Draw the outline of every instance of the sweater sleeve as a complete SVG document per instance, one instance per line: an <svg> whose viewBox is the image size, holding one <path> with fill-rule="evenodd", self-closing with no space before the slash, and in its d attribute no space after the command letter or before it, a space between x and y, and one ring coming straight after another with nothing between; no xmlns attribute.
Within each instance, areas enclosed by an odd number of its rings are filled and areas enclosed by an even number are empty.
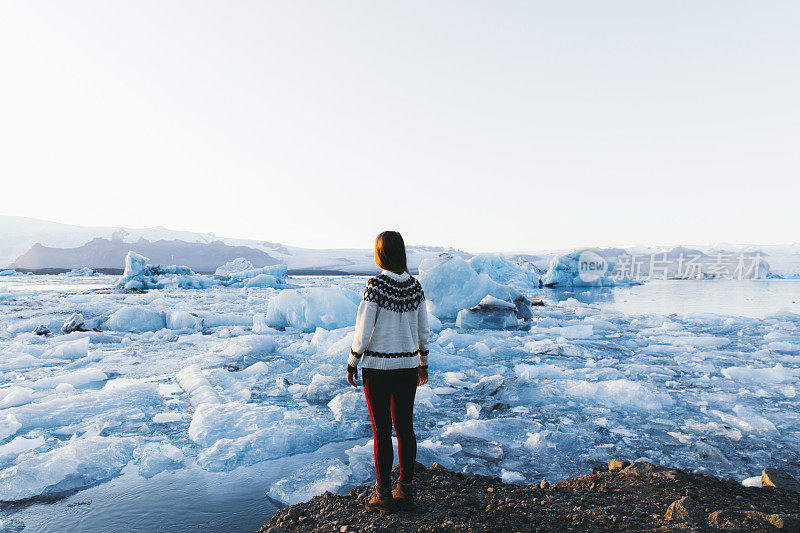
<svg viewBox="0 0 800 533"><path fill-rule="evenodd" d="M363 353L369 345L376 319L378 306L376 302L366 300L362 300L359 305L357 313L355 333L348 360L348 367L356 367Z"/></svg>
<svg viewBox="0 0 800 533"><path fill-rule="evenodd" d="M424 367L428 367L429 341L430 332L427 308L424 298L418 309L418 317L417 321L418 327L418 340L420 365Z"/></svg>

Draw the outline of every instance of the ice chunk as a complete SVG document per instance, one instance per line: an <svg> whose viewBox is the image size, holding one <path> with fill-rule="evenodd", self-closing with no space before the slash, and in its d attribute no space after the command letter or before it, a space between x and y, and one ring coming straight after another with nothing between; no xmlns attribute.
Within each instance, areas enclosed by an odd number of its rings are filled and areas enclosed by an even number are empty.
<svg viewBox="0 0 800 533"><path fill-rule="evenodd" d="M440 318L448 318L455 317L460 310L476 306L485 296L490 295L502 300L513 301L520 296L520 292L513 288L496 282L484 273L479 274L464 260L449 253L443 253L434 258L423 260L419 267L420 273L419 279L425 293L429 311Z"/></svg>
<svg viewBox="0 0 800 533"><path fill-rule="evenodd" d="M132 458L135 445L135 438L107 437L93 435L72 439L62 446L47 452L26 457L15 465L0 471L0 501L12 502L39 496L55 496L88 486L115 477Z"/></svg>
<svg viewBox="0 0 800 533"><path fill-rule="evenodd" d="M178 468L182 466L184 459L184 455L182 451L174 445L167 443L162 443L148 442L141 450L141 454L138 461L138 471L139 475L145 478L150 478L165 470Z"/></svg>
<svg viewBox="0 0 800 533"><path fill-rule="evenodd" d="M114 331L137 332L156 331L166 327L166 323L165 316L163 312L153 310L145 306L125 306L113 313L105 323L106 328Z"/></svg>
<svg viewBox="0 0 800 533"><path fill-rule="evenodd" d="M278 406L251 404L246 404L239 402L231 402L222 404L201 403L196 407L188 432L189 438L200 446L207 447L212 445L220 439L234 439L248 435L260 427L266 427L271 423L283 418L284 410Z"/></svg>
<svg viewBox="0 0 800 533"><path fill-rule="evenodd" d="M74 313L64 323L61 328L62 333L67 334L76 331L87 331L88 329L85 324L85 320L83 316L78 313Z"/></svg>
<svg viewBox="0 0 800 533"><path fill-rule="evenodd" d="M12 386L5 389L0 389L0 409L4 408L21 406L31 402L34 390L28 387L16 386Z"/></svg>
<svg viewBox="0 0 800 533"><path fill-rule="evenodd" d="M443 327L441 320L434 315L428 312L428 318L429 328L432 333L437 333L441 331Z"/></svg>
<svg viewBox="0 0 800 533"><path fill-rule="evenodd" d="M24 452L35 449L43 445L45 441L45 437L26 438L18 436L8 443L0 446L0 464L14 458Z"/></svg>
<svg viewBox="0 0 800 533"><path fill-rule="evenodd" d="M315 287L307 289L296 289L284 290L272 297L269 301L266 314L266 322L269 326L278 327L285 327L290 326L308 332L313 331L318 327L330 330L350 326L354 324L358 304L361 298L352 291L336 287Z"/></svg>
<svg viewBox="0 0 800 533"><path fill-rule="evenodd" d="M493 280L501 284L523 289L537 289L540 276L538 270L535 266L520 259L517 263L513 263L502 254L477 254L467 261L472 268L479 274L483 273L487 275Z"/></svg>
<svg viewBox="0 0 800 533"><path fill-rule="evenodd" d="M520 483L525 481L525 476L518 472L512 471L508 471L504 469L501 469L501 478L504 483Z"/></svg>
<svg viewBox="0 0 800 533"><path fill-rule="evenodd" d="M197 461L202 468L212 471L230 470L242 464L249 464L274 458L316 450L325 443L335 439L352 438L355 431L360 431L360 428L344 426L331 420L315 416L305 410L286 410L273 406L254 406L248 404L240 414L237 407L229 414L220 406L200 406L194 416L198 416L203 411L209 411L204 418L211 430L201 437L190 430L190 435L200 438L201 442L209 442L219 435L218 439L199 454Z"/></svg>
<svg viewBox="0 0 800 533"><path fill-rule="evenodd" d="M79 277L96 276L99 274L92 269L88 267L83 267L81 268L75 268L66 273L65 272L65 276L74 277Z"/></svg>
<svg viewBox="0 0 800 533"><path fill-rule="evenodd" d="M335 420L340 421L346 418L353 418L358 415L362 415L365 411L365 402L363 393L355 391L348 391L346 392L337 394L328 404L329 408L333 413Z"/></svg>
<svg viewBox="0 0 800 533"><path fill-rule="evenodd" d="M87 356L90 342L89 336L71 341L62 341L46 351L41 355L41 359L79 359Z"/></svg>
<svg viewBox="0 0 800 533"><path fill-rule="evenodd" d="M55 376L38 379L30 385L35 388L54 388L62 384L68 384L74 387L80 387L95 382L104 381L108 378L105 373L96 368L86 368Z"/></svg>
<svg viewBox="0 0 800 533"><path fill-rule="evenodd" d="M762 488L762 476L758 475L744 479L741 484L746 487L753 487Z"/></svg>
<svg viewBox="0 0 800 533"><path fill-rule="evenodd" d="M4 440L10 436L15 434L22 426L22 425L12 413L8 413L6 414L0 415L0 441Z"/></svg>
<svg viewBox="0 0 800 533"><path fill-rule="evenodd" d="M516 315L516 306L512 303L487 295L475 306L468 309L463 309L458 313L456 321L456 327L460 328L481 329L502 329L519 326Z"/></svg>
<svg viewBox="0 0 800 533"><path fill-rule="evenodd" d="M674 402L668 394L656 392L647 384L624 379L618 379L594 382L582 381L568 383L562 392L564 396L574 399L594 402L607 407L634 410L656 410L669 408L673 406Z"/></svg>
<svg viewBox="0 0 800 533"><path fill-rule="evenodd" d="M505 439L513 438L517 435L524 435L528 432L537 431L543 426L537 422L529 419L521 418L500 418L498 419L474 420L467 420L459 422L455 422L446 427L442 435L446 437L451 436L462 438L469 438L490 441L501 441Z"/></svg>
<svg viewBox="0 0 800 533"><path fill-rule="evenodd" d="M259 268L254 268L251 262L244 258L238 258L219 267L214 274L214 278L222 281L224 285L232 287L256 287L289 288L294 286L286 283L287 267L285 264L272 265Z"/></svg>
<svg viewBox="0 0 800 533"><path fill-rule="evenodd" d="M347 385L343 377L315 374L306 391L306 397L309 403L319 404L331 402L337 391Z"/></svg>
<svg viewBox="0 0 800 533"><path fill-rule="evenodd" d="M180 310L166 312L166 319L165 321L167 329L185 331L203 331L203 319L195 314Z"/></svg>
<svg viewBox="0 0 800 533"><path fill-rule="evenodd" d="M161 405L163 400L158 393L158 384L134 379L117 378L109 381L99 390L91 390L68 396L57 395L13 408L13 414L26 430L35 428L46 429L80 424L86 427L94 423L117 425L130 418L142 415L143 410L155 409L155 405Z"/></svg>
<svg viewBox="0 0 800 533"><path fill-rule="evenodd" d="M219 398L200 368L196 363L185 368L176 374L176 380L180 387L189 395L192 405L198 406L204 403L216 404L220 402Z"/></svg>
<svg viewBox="0 0 800 533"><path fill-rule="evenodd" d="M292 505L301 502L328 491L335 492L347 483L350 477L350 468L336 458L330 458L317 461L299 468L288 477L282 479L273 484L268 491L268 495L288 505Z"/></svg>
<svg viewBox="0 0 800 533"><path fill-rule="evenodd" d="M749 383L767 385L772 384L789 383L797 381L797 377L795 371L784 367L779 363L771 368L735 367L722 368L721 372L726 378L737 381Z"/></svg>
<svg viewBox="0 0 800 533"><path fill-rule="evenodd" d="M153 423L161 424L165 424L177 422L181 421L183 419L183 415L176 411L158 413L152 418Z"/></svg>

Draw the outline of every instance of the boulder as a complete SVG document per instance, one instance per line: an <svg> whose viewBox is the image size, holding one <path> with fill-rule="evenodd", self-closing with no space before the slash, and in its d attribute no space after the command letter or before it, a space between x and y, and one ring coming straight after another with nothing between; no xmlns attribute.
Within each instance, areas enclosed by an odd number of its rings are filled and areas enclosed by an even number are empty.
<svg viewBox="0 0 800 533"><path fill-rule="evenodd" d="M648 462L640 461L631 464L621 470L621 473L639 475L651 475L668 469L658 466Z"/></svg>
<svg viewBox="0 0 800 533"><path fill-rule="evenodd" d="M790 490L800 492L800 483L796 480L783 469L767 468L762 471L761 482L762 480L762 487L772 487L780 489Z"/></svg>
<svg viewBox="0 0 800 533"><path fill-rule="evenodd" d="M630 462L625 460L611 459L608 464L608 470L612 471L624 469L631 464Z"/></svg>
<svg viewBox="0 0 800 533"><path fill-rule="evenodd" d="M686 496L673 502L668 508L663 518L670 522L684 522L695 523L702 522L705 517L704 512L699 503L690 497Z"/></svg>
<svg viewBox="0 0 800 533"><path fill-rule="evenodd" d="M40 325L35 328L34 333L35 334L41 336L46 336L51 334L51 333L50 329L46 326L44 325Z"/></svg>

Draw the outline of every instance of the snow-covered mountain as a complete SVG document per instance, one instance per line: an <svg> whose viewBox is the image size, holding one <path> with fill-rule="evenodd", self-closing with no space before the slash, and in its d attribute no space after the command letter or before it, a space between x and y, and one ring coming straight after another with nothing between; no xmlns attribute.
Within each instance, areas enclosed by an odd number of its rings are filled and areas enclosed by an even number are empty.
<svg viewBox="0 0 800 533"><path fill-rule="evenodd" d="M158 263L187 265L198 271L210 271L235 257L245 257L257 266L279 263L285 263L291 271L333 271L351 273L368 273L377 271L371 249L311 249L284 245L266 241L219 237L211 233L176 231L161 227L146 228L86 227L16 216L0 216L0 268L8 266L31 270L58 268L70 269L86 266L94 268L122 268L124 257L128 250L134 250ZM409 269L416 269L423 259L448 251L466 256L472 255L444 247L411 245L407 247Z"/></svg>
<svg viewBox="0 0 800 533"><path fill-rule="evenodd" d="M212 233L177 231L161 227L144 228L86 227L16 216L0 216L0 268L11 266L28 269L96 267L101 268L122 268L122 261L127 250L139 251L157 262L187 265L199 271L208 271L236 256L246 257L254 264L262 265L284 263L294 272L323 272L368 273L376 271L372 249L311 249L285 245L268 241L219 237ZM657 247L639 246L602 249L602 255L610 257L628 253L643 256L667 253L669 257L685 252L698 252L709 255L722 251L730 253L762 253L773 274L783 277L800 277L800 243L781 245L743 245L720 243L711 245L688 245L684 247ZM440 246L411 246L407 247L409 269L416 270L422 260L446 251L468 257L473 254ZM554 255L569 253L571 249L509 252L505 254L512 260L522 258L545 270Z"/></svg>

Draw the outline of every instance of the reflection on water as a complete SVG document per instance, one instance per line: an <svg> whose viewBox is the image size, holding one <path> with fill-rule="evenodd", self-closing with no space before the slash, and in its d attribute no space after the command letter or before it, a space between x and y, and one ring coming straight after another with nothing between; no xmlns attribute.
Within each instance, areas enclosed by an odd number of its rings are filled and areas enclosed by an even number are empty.
<svg viewBox="0 0 800 533"><path fill-rule="evenodd" d="M610 288L542 289L530 293L546 302L561 302L569 298L574 298L584 303L615 309L628 314L658 313L664 315L690 313L708 313L745 316L760 318L784 309L800 314L800 280L703 280L699 281L687 280L657 280L641 285Z"/></svg>

